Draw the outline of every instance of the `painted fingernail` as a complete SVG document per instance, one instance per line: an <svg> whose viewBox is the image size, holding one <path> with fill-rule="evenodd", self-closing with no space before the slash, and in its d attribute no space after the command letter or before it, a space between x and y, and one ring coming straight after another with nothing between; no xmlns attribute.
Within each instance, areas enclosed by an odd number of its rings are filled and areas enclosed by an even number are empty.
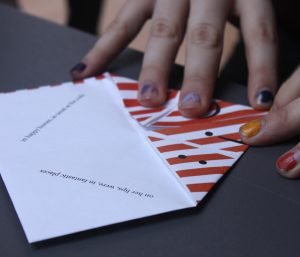
<svg viewBox="0 0 300 257"><path fill-rule="evenodd" d="M265 90L261 91L257 94L256 99L257 103L260 104L265 105L270 104L272 103L274 99L274 95L268 90Z"/></svg>
<svg viewBox="0 0 300 257"><path fill-rule="evenodd" d="M150 100L154 98L158 97L159 92L157 87L151 83L147 83L143 85L141 89L140 93L142 100Z"/></svg>
<svg viewBox="0 0 300 257"><path fill-rule="evenodd" d="M295 152L291 151L291 152L286 153L279 158L276 163L277 166L279 170L284 172L288 172L292 170L296 167L299 162L300 158L300 153L299 151Z"/></svg>
<svg viewBox="0 0 300 257"><path fill-rule="evenodd" d="M72 73L79 73L83 72L86 68L87 67L85 63L79 62L81 63L76 64L70 71Z"/></svg>
<svg viewBox="0 0 300 257"><path fill-rule="evenodd" d="M201 102L201 99L198 93L194 92L190 92L186 94L182 97L181 103L181 107L184 108L184 109L193 107Z"/></svg>
<svg viewBox="0 0 300 257"><path fill-rule="evenodd" d="M241 134L246 137L249 138L250 138L258 134L261 128L261 124L260 120L256 120L252 121L243 125L240 129Z"/></svg>

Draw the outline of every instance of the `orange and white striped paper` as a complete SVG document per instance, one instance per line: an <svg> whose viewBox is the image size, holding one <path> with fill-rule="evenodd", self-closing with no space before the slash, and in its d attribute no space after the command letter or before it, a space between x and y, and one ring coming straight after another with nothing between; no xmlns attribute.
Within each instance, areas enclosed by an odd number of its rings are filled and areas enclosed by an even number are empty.
<svg viewBox="0 0 300 257"><path fill-rule="evenodd" d="M124 77L106 74L105 77L111 79L114 83L119 91L125 107L131 115L141 126L150 143L178 180L190 194L195 203L199 203L218 181L234 164L243 154L247 150L248 146L242 143L239 133L240 126L252 120L263 116L265 113L257 111L247 106L227 102L220 100L215 100L212 110L206 117L197 119L189 119L181 116L177 108L179 96L179 91L170 90L168 100L165 106L157 108L148 108L141 106L137 100L137 94L138 86L137 81L129 79Z"/></svg>

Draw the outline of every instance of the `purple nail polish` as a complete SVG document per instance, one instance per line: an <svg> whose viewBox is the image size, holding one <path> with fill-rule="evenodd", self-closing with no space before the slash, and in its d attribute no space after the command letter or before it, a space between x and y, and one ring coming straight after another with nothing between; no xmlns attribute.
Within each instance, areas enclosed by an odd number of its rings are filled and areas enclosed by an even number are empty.
<svg viewBox="0 0 300 257"><path fill-rule="evenodd" d="M87 67L85 63L79 62L81 63L76 64L70 71L72 73L79 73L83 72L86 68Z"/></svg>
<svg viewBox="0 0 300 257"><path fill-rule="evenodd" d="M183 108L193 107L195 104L199 104L201 101L201 99L198 93L194 92L190 92L186 94L185 94L182 98L181 104Z"/></svg>
<svg viewBox="0 0 300 257"><path fill-rule="evenodd" d="M145 100L147 99L151 99L157 97L159 93L157 87L150 83L147 83L143 85L140 92L141 97Z"/></svg>

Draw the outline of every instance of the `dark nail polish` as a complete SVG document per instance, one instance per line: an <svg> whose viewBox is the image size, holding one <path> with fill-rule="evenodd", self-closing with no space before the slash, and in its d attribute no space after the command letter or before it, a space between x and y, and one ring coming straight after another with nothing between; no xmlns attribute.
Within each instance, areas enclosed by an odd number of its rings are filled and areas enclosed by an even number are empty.
<svg viewBox="0 0 300 257"><path fill-rule="evenodd" d="M159 92L158 93L158 88L152 84L150 83L146 83L148 84L144 84L141 89L140 93L142 98L143 99L145 100L154 98L158 96Z"/></svg>
<svg viewBox="0 0 300 257"><path fill-rule="evenodd" d="M196 104L199 104L201 101L201 99L198 93L194 92L190 92L188 93L182 97L181 105L183 108L187 108L192 107Z"/></svg>
<svg viewBox="0 0 300 257"><path fill-rule="evenodd" d="M268 90L264 90L258 93L256 99L257 97L257 103L260 104L268 104L273 102L274 98L273 94L269 91Z"/></svg>
<svg viewBox="0 0 300 257"><path fill-rule="evenodd" d="M86 64L85 64L81 62L81 63L76 64L71 70L70 72L73 73L79 73L83 72L86 68L87 67Z"/></svg>

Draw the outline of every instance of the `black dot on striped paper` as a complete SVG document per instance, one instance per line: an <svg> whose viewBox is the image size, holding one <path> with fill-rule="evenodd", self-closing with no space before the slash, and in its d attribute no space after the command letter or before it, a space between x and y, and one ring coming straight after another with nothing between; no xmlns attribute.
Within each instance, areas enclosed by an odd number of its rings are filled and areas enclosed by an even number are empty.
<svg viewBox="0 0 300 257"><path fill-rule="evenodd" d="M178 158L183 159L187 158L187 156L185 155L178 155Z"/></svg>
<svg viewBox="0 0 300 257"><path fill-rule="evenodd" d="M213 133L210 131L206 131L205 134L207 136L213 136Z"/></svg>
<svg viewBox="0 0 300 257"><path fill-rule="evenodd" d="M199 163L203 165L207 164L208 163L204 160L200 160Z"/></svg>

